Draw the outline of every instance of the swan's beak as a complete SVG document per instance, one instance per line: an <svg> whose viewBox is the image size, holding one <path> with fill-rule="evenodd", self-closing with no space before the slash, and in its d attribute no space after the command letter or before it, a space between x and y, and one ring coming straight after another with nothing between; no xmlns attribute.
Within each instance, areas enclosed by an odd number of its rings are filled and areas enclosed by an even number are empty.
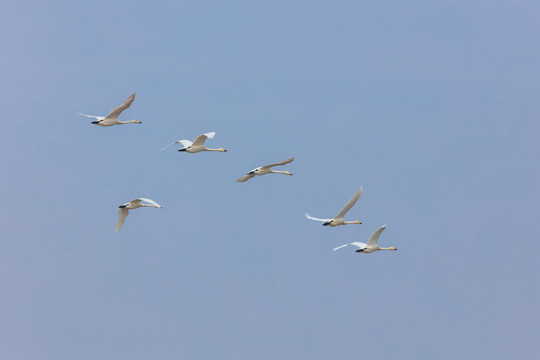
<svg viewBox="0 0 540 360"><path fill-rule="evenodd" d="M397 250L397 248L393 247L393 250Z"/></svg>
<svg viewBox="0 0 540 360"><path fill-rule="evenodd" d="M142 122L138 120L136 122L137 124L141 124Z"/></svg>
<svg viewBox="0 0 540 360"><path fill-rule="evenodd" d="M294 175L291 173L289 171L287 175Z"/></svg>
<svg viewBox="0 0 540 360"><path fill-rule="evenodd" d="M223 149L223 152L227 152L227 150L225 149Z"/></svg>
<svg viewBox="0 0 540 360"><path fill-rule="evenodd" d="M359 221L356 221L357 224L363 224Z"/></svg>

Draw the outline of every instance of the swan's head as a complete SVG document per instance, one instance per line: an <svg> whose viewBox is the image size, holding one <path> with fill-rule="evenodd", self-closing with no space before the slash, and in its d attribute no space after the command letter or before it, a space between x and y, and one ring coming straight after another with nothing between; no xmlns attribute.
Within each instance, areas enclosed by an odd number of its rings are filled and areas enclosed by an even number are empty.
<svg viewBox="0 0 540 360"><path fill-rule="evenodd" d="M139 124L143 123L142 122L138 120L134 120L135 123Z"/></svg>
<svg viewBox="0 0 540 360"><path fill-rule="evenodd" d="M219 148L218 150L222 152L227 152L227 150L223 148Z"/></svg>
<svg viewBox="0 0 540 360"><path fill-rule="evenodd" d="M355 224L363 224L359 221L354 221Z"/></svg>
<svg viewBox="0 0 540 360"><path fill-rule="evenodd" d="M293 175L291 172L287 171L286 174L287 175Z"/></svg>
<svg viewBox="0 0 540 360"><path fill-rule="evenodd" d="M390 247L392 251L393 250L397 250L398 249L394 247Z"/></svg>

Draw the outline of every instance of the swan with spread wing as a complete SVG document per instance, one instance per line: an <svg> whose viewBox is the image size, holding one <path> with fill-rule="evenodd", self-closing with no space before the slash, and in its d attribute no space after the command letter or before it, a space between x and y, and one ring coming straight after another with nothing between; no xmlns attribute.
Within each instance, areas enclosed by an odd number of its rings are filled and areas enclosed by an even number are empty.
<svg viewBox="0 0 540 360"><path fill-rule="evenodd" d="M387 225L383 225L372 234L367 243L357 242L353 242L346 244L340 246L333 249L335 251L344 247L350 245L354 246L358 248L355 252L368 254L379 250L398 250L394 247L380 247L378 244L378 240L382 231L384 231Z"/></svg>
<svg viewBox="0 0 540 360"><path fill-rule="evenodd" d="M192 142L188 140L179 140L171 144L170 144L160 150L162 151L170 146L181 143L183 147L177 150L181 152L193 153L197 153L203 151L212 151L227 152L227 150L223 148L216 148L218 149L210 148L205 147L205 141L209 138L213 138L216 132L210 132L199 136Z"/></svg>
<svg viewBox="0 0 540 360"><path fill-rule="evenodd" d="M254 169L250 171L245 175L236 180L236 182L244 182L258 175L263 175L272 173L275 174L279 174L292 175L292 173L288 171L284 171L272 170L271 168L275 166L279 166L284 165L290 163L296 158L294 157L287 159L277 163L263 166Z"/></svg>
<svg viewBox="0 0 540 360"><path fill-rule="evenodd" d="M129 97L119 106L110 112L110 114L105 117L101 116L96 116L79 113L80 115L97 119L91 122L93 124L106 127L116 125L121 125L131 123L135 123L139 124L142 122L138 120L122 121L121 122L118 118L121 113L125 110L130 107L133 102L135 98L135 92Z"/></svg>
<svg viewBox="0 0 540 360"><path fill-rule="evenodd" d="M348 211L352 208L360 197L362 193L362 187L360 187L349 201L334 218L330 219L323 219L312 217L306 212L305 217L311 220L323 222L322 226L335 226L351 224L361 224L361 222L357 220L355 221L344 221L344 217Z"/></svg>
<svg viewBox="0 0 540 360"><path fill-rule="evenodd" d="M136 209L142 207L150 207L161 208L163 207L151 199L143 198L137 198L127 203L123 204L119 206L118 215L118 219L116 227L115 233L118 233L122 227L128 215L130 210Z"/></svg>

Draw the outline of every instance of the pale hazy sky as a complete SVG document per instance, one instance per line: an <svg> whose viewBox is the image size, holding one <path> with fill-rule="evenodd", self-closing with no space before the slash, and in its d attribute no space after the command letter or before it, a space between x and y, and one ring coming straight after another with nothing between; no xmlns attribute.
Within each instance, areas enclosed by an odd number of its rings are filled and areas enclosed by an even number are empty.
<svg viewBox="0 0 540 360"><path fill-rule="evenodd" d="M0 106L2 113L0 137L3 199L0 208L0 358L5 360L222 359L536 359L539 353L540 291L538 285L540 149L540 3L531 1L89 1L4 1L0 11ZM207 145L227 148L229 152L189 154L158 150L177 139L190 139L210 130L217 134ZM142 124L101 128L77 113L105 115L135 91L137 99L120 118L142 120ZM360 185L365 192L348 216L364 224L328 228L304 218L305 211L317 217L333 217ZM381 246L396 246L398 251L362 255L349 248L333 253L332 248L351 241L364 241L382 224L388 224L380 239ZM295 176L268 175L240 184L233 181L252 168L293 156L297 159L287 167ZM164 208L132 211L119 235L114 234L118 206L136 197L149 197Z"/></svg>

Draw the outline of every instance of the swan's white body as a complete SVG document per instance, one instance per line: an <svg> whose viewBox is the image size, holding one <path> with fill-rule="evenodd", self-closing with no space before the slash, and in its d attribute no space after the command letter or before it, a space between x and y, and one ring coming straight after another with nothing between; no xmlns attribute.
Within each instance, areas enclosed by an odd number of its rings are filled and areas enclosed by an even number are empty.
<svg viewBox="0 0 540 360"><path fill-rule="evenodd" d="M136 209L142 207L152 207L159 208L163 207L151 199L143 198L137 198L129 202L119 206L118 215L118 221L117 221L115 233L118 233L122 227L127 217L129 212L128 210ZM149 204L142 203L143 201Z"/></svg>
<svg viewBox="0 0 540 360"><path fill-rule="evenodd" d="M192 142L188 140L179 140L173 143L168 145L160 150L162 151L168 147L180 143L183 145L183 148L178 149L178 151L182 151L190 153L197 153L203 151L213 151L228 152L223 148L219 148L215 149L211 148L207 148L205 145L205 141L209 138L213 138L216 132L210 132L199 136Z"/></svg>
<svg viewBox="0 0 540 360"><path fill-rule="evenodd" d="M252 170L245 175L236 180L236 182L244 182L252 178L257 175L263 175L271 173L278 174L292 175L293 174L288 171L280 171L272 170L271 168L275 166L287 164L291 162L296 158L294 157L287 159L278 163L268 165L256 168Z"/></svg>
<svg viewBox="0 0 540 360"><path fill-rule="evenodd" d="M342 245L333 249L335 251L344 247L351 245L359 248L354 252L365 253L371 253L375 251L382 250L398 250L394 247L380 247L378 244L378 240L380 235L385 229L387 225L383 225L383 226L376 230L371 236L368 240L367 244L360 242L354 242Z"/></svg>
<svg viewBox="0 0 540 360"><path fill-rule="evenodd" d="M323 222L322 226L336 226L350 224L361 224L361 221L344 221L344 217L348 211L352 208L360 197L362 193L362 186L353 196L349 201L333 219L325 219L315 218L311 216L306 212L305 217L311 220Z"/></svg>
<svg viewBox="0 0 540 360"><path fill-rule="evenodd" d="M111 111L109 115L105 117L101 116L96 116L79 113L80 115L93 118L97 119L91 123L97 125L106 127L116 125L121 125L131 123L135 123L140 124L141 122L139 120L121 121L117 118L125 109L129 108L131 104L135 98L135 93L134 93L129 97L118 107Z"/></svg>

